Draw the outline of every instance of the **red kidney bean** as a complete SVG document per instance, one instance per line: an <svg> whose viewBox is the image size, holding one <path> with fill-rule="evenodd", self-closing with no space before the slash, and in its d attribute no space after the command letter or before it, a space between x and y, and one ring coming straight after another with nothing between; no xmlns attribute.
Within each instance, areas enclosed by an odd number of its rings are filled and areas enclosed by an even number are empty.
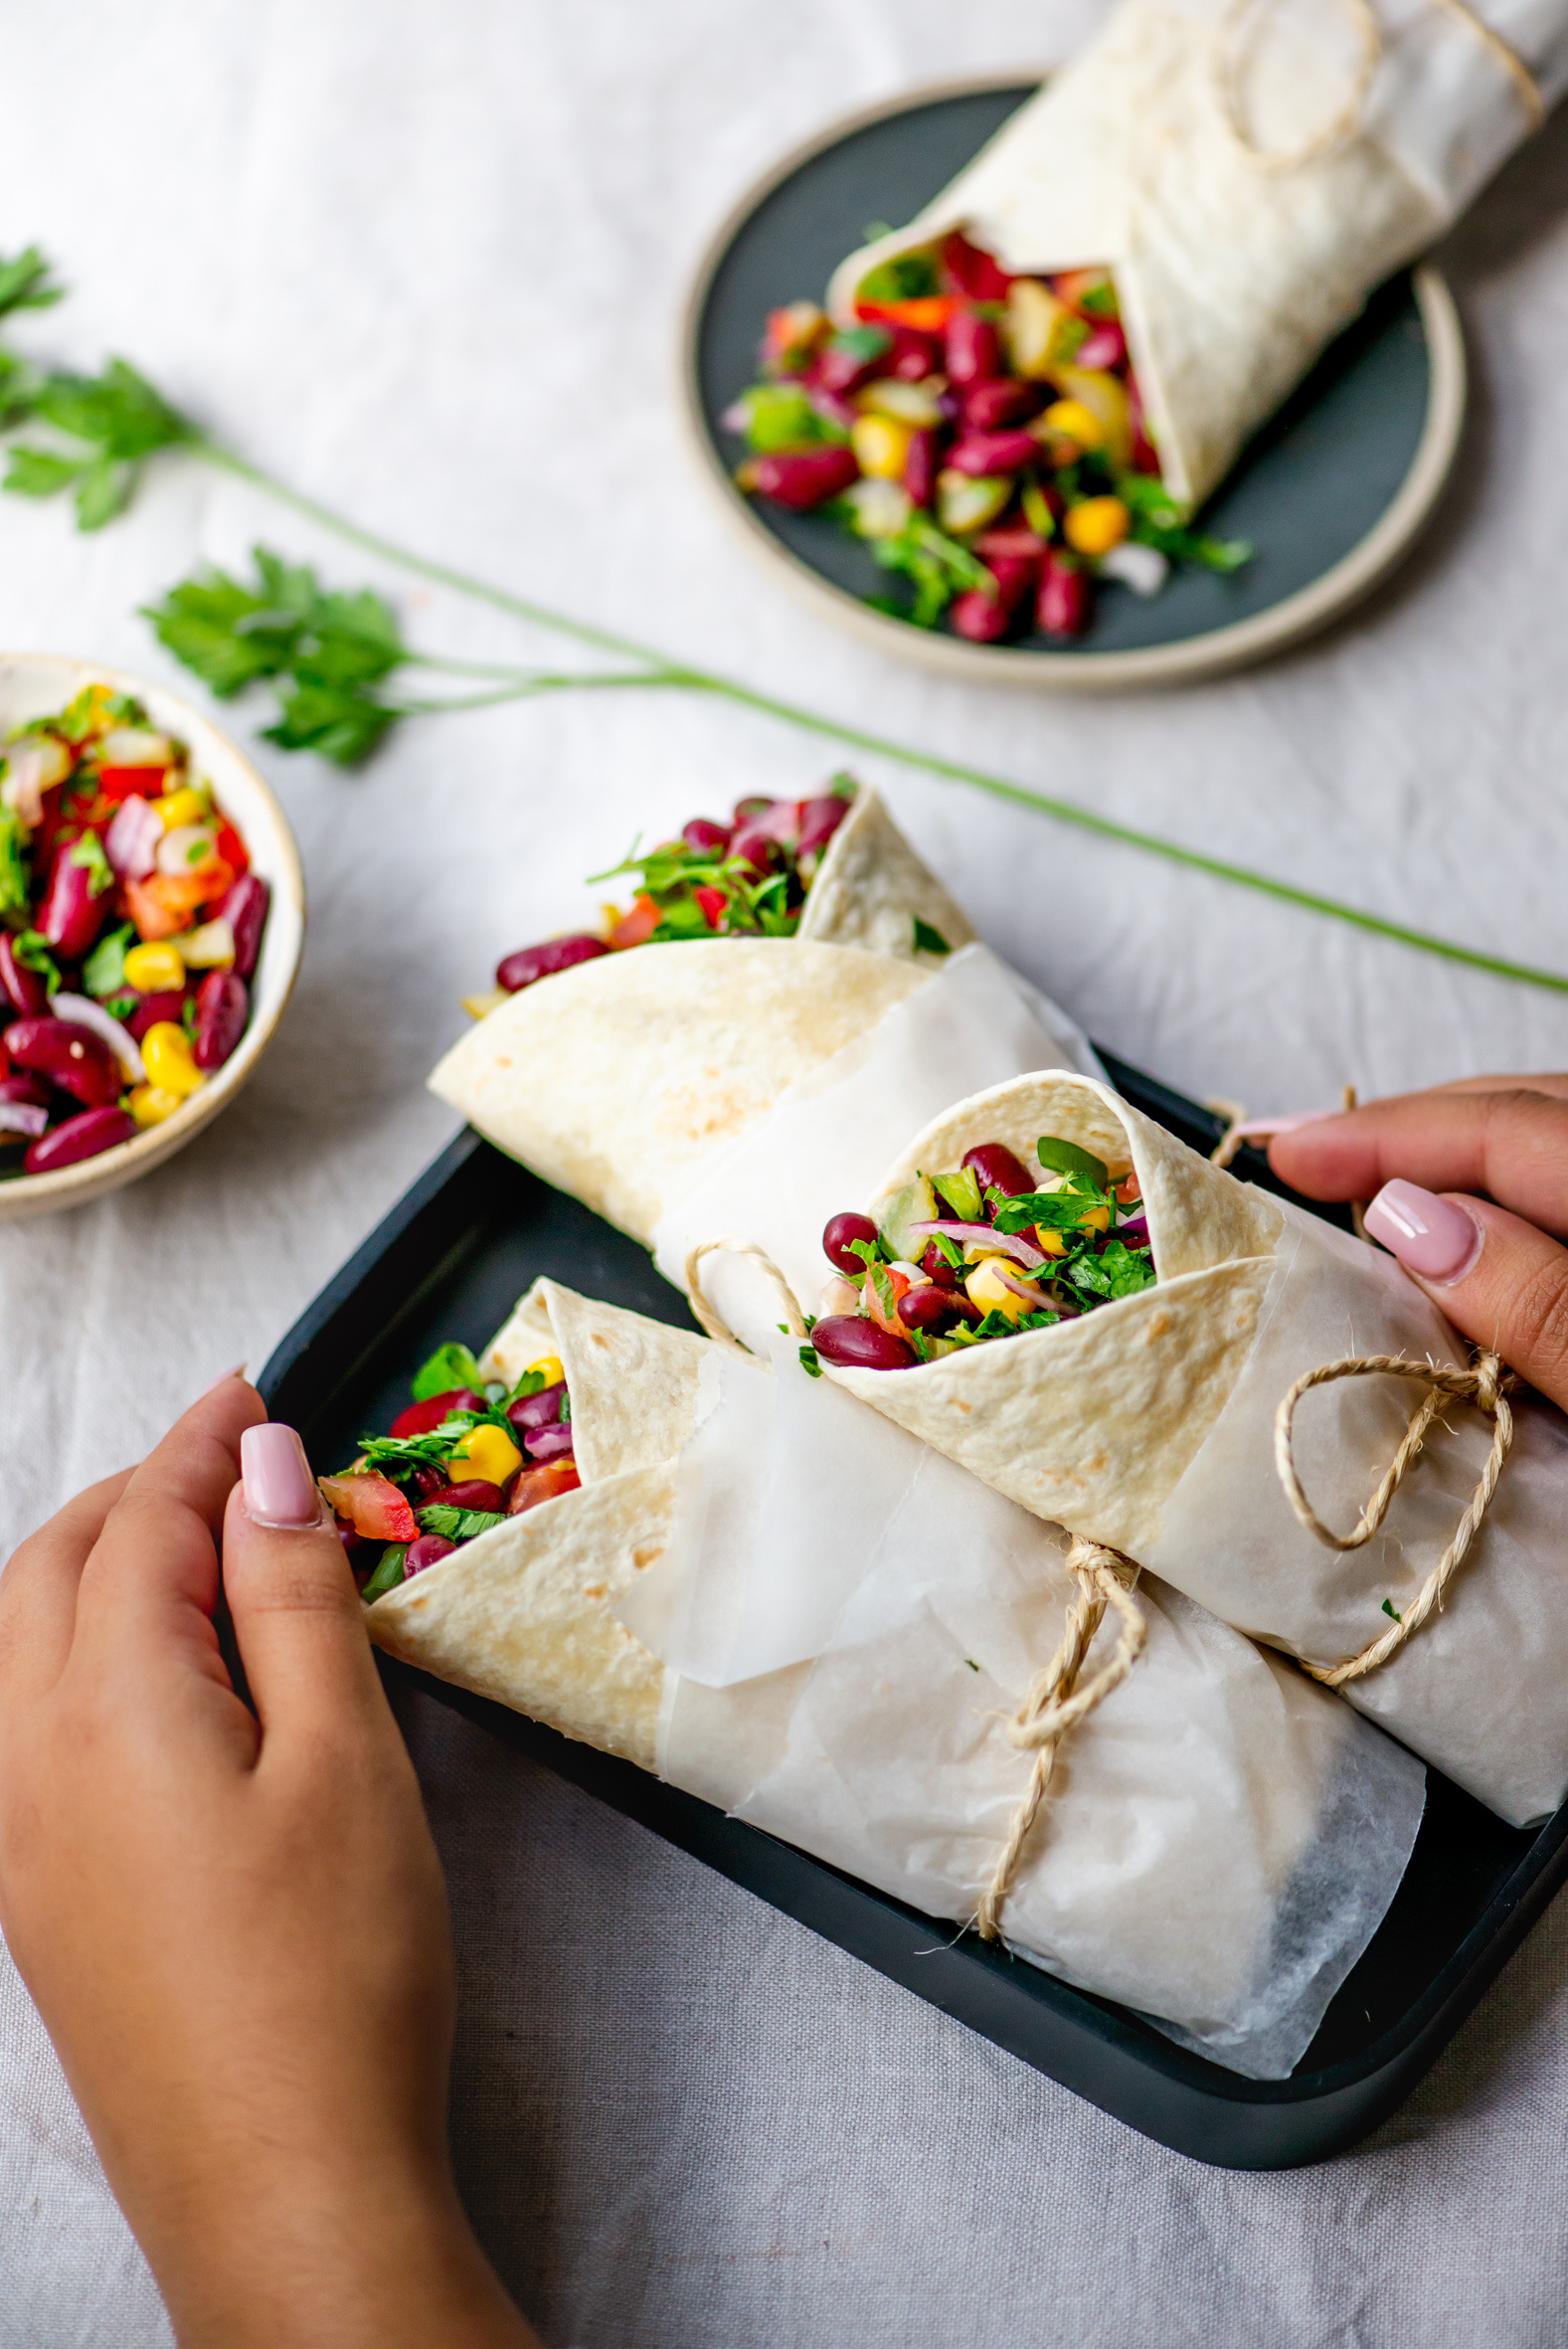
<svg viewBox="0 0 1568 2349"><path fill-rule="evenodd" d="M894 334L885 326L857 332L854 345L849 345L837 337L820 352L807 374L807 382L830 394L841 398L853 391L874 374L882 372L885 359L895 348ZM872 333L879 337L874 347L864 350L858 347L863 341L869 345Z"/></svg>
<svg viewBox="0 0 1568 2349"><path fill-rule="evenodd" d="M610 951L603 939L591 934L574 934L514 952L500 962L495 973L497 987L509 994L519 992L544 978L603 956Z"/></svg>
<svg viewBox="0 0 1568 2349"><path fill-rule="evenodd" d="M60 845L54 852L44 897L37 918L37 928L44 939L65 960L75 960L85 954L93 941L107 911L110 891L94 890L89 869L76 860L76 843Z"/></svg>
<svg viewBox="0 0 1568 2349"><path fill-rule="evenodd" d="M1091 616L1091 596L1088 578L1079 568L1053 552L1048 554L1043 569L1037 604L1038 626L1043 633L1061 637L1071 637L1083 633Z"/></svg>
<svg viewBox="0 0 1568 2349"><path fill-rule="evenodd" d="M975 552L988 564L999 562L1025 562L1032 566L1036 576L1047 549L1047 542L1031 530L1021 525L1012 525L980 533L973 542Z"/></svg>
<svg viewBox="0 0 1568 2349"><path fill-rule="evenodd" d="M958 309L948 322L945 338L946 371L953 385L963 388L982 380L997 377L1001 372L999 339L994 325L968 309Z"/></svg>
<svg viewBox="0 0 1568 2349"><path fill-rule="evenodd" d="M920 1268L939 1289L950 1291L957 1289L962 1277L959 1271L948 1263L933 1239L928 1245L920 1260Z"/></svg>
<svg viewBox="0 0 1568 2349"><path fill-rule="evenodd" d="M702 817L695 817L683 825L681 837L689 847L703 856L712 857L722 856L728 848L733 827Z"/></svg>
<svg viewBox="0 0 1568 2349"><path fill-rule="evenodd" d="M118 1108L95 1107L70 1118L34 1142L24 1156L24 1174L41 1175L94 1157L134 1138L137 1130L131 1114Z"/></svg>
<svg viewBox="0 0 1568 2349"><path fill-rule="evenodd" d="M125 1082L117 1060L93 1030L75 1022L47 1017L15 1020L6 1032L8 1054L15 1067L36 1073L92 1109L116 1102Z"/></svg>
<svg viewBox="0 0 1568 2349"><path fill-rule="evenodd" d="M779 843L755 820L738 824L730 843L730 856L760 877L776 867L781 853Z"/></svg>
<svg viewBox="0 0 1568 2349"><path fill-rule="evenodd" d="M150 1026L165 1021L181 1024L186 997L186 991L155 991L141 997L126 1024L135 1040L141 1041Z"/></svg>
<svg viewBox="0 0 1568 2349"><path fill-rule="evenodd" d="M900 1300L897 1309L898 1318L908 1328L931 1335L937 1334L959 1318L968 1301L937 1286L923 1286L911 1290Z"/></svg>
<svg viewBox="0 0 1568 2349"><path fill-rule="evenodd" d="M0 1101L17 1105L48 1108L50 1096L47 1089L34 1077L22 1074L11 1074L0 1078Z"/></svg>
<svg viewBox="0 0 1568 2349"><path fill-rule="evenodd" d="M198 1068L210 1073L222 1066L233 1053L245 1030L249 1015L249 996L245 982L230 972L214 970L203 979L197 991L194 1056Z"/></svg>
<svg viewBox="0 0 1568 2349"><path fill-rule="evenodd" d="M1038 384L1003 378L975 383L963 393L961 413L964 425L972 432L991 433L1007 426L1014 426L1040 412L1044 405L1044 396Z"/></svg>
<svg viewBox="0 0 1568 2349"><path fill-rule="evenodd" d="M530 1429L524 1436L524 1447L532 1461L542 1462L575 1454L574 1432L570 1421Z"/></svg>
<svg viewBox="0 0 1568 2349"><path fill-rule="evenodd" d="M976 301L1004 300L1011 279L991 255L974 246L959 231L955 231L945 241L942 251L942 262L945 272L958 291Z"/></svg>
<svg viewBox="0 0 1568 2349"><path fill-rule="evenodd" d="M770 798L759 796L751 796L742 799L735 804L733 814L733 825L738 826L767 813L774 804Z"/></svg>
<svg viewBox="0 0 1568 2349"><path fill-rule="evenodd" d="M859 468L851 449L835 446L818 449L762 455L752 459L742 468L743 485L770 499L793 510L808 510L845 490L858 476Z"/></svg>
<svg viewBox="0 0 1568 2349"><path fill-rule="evenodd" d="M471 1512L502 1513L503 1503L500 1487L487 1480L474 1479L439 1486L421 1506L436 1505Z"/></svg>
<svg viewBox="0 0 1568 2349"><path fill-rule="evenodd" d="M234 934L236 951L232 974L247 983L254 975L269 904L269 885L255 872L248 872L237 878L218 908L220 918L227 919Z"/></svg>
<svg viewBox="0 0 1568 2349"><path fill-rule="evenodd" d="M872 1321L851 1315L834 1315L816 1321L811 1336L811 1343L821 1358L838 1365L882 1369L910 1366L917 1358L913 1349L906 1341Z"/></svg>
<svg viewBox="0 0 1568 2349"><path fill-rule="evenodd" d="M447 1483L446 1471L431 1462L415 1466L409 1479L409 1483L415 1496L417 1506L426 1506L434 1495L445 1491Z"/></svg>
<svg viewBox="0 0 1568 2349"><path fill-rule="evenodd" d="M558 1381L533 1394L515 1399L507 1406L506 1417L514 1430L520 1433L557 1423L560 1417L560 1404L567 1391L565 1381Z"/></svg>
<svg viewBox="0 0 1568 2349"><path fill-rule="evenodd" d="M836 831L849 812L850 802L833 795L824 795L801 803L797 855L801 856L820 851Z"/></svg>
<svg viewBox="0 0 1568 2349"><path fill-rule="evenodd" d="M22 1016L37 1017L47 1013L47 992L43 978L20 963L17 957L15 943L9 933L0 932L0 991L11 1007Z"/></svg>
<svg viewBox="0 0 1568 2349"><path fill-rule="evenodd" d="M1074 366L1085 369L1106 370L1120 368L1127 356L1127 345L1123 328L1117 322L1107 321L1096 324L1073 358Z"/></svg>
<svg viewBox="0 0 1568 2349"><path fill-rule="evenodd" d="M1039 566L1032 558L990 557L988 565L996 582L995 592L977 589L964 592L951 607L950 618L955 632L972 641L996 641L1010 626L1019 607L1034 585Z"/></svg>
<svg viewBox="0 0 1568 2349"><path fill-rule="evenodd" d="M485 1400L467 1388L457 1388L414 1403L404 1409L394 1420L390 1432L394 1438L403 1439L431 1432L452 1414L463 1411L483 1411L486 1407Z"/></svg>
<svg viewBox="0 0 1568 2349"><path fill-rule="evenodd" d="M928 508L934 499L939 468L938 436L934 429L920 429L912 434L907 450L902 484L914 503Z"/></svg>
<svg viewBox="0 0 1568 2349"><path fill-rule="evenodd" d="M836 1270L848 1277L859 1280L864 1277L865 1267L860 1258L850 1253L852 1243L857 1241L876 1246L879 1236L876 1224L864 1214L845 1211L831 1216L824 1227L822 1241L824 1252Z"/></svg>
<svg viewBox="0 0 1568 2349"><path fill-rule="evenodd" d="M405 1579L433 1565L453 1552L458 1545L444 1536L430 1532L420 1535L407 1548L404 1564Z"/></svg>
<svg viewBox="0 0 1568 2349"><path fill-rule="evenodd" d="M365 1545L365 1537L344 1520L334 1518L334 1529L346 1555L352 1565L357 1554Z"/></svg>
<svg viewBox="0 0 1568 2349"><path fill-rule="evenodd" d="M950 452L947 462L953 469L969 476L991 476L1014 472L1040 455L1040 445L1027 430L1018 429L986 433L966 433Z"/></svg>
<svg viewBox="0 0 1568 2349"><path fill-rule="evenodd" d="M943 351L937 338L907 326L900 325L892 328L893 354L884 372L901 380L920 381L939 371Z"/></svg>
<svg viewBox="0 0 1568 2349"><path fill-rule="evenodd" d="M1037 1186L1015 1155L1006 1146L989 1142L965 1152L961 1164L962 1169L975 1174L983 1194L990 1189L998 1189L1010 1197L1033 1191Z"/></svg>

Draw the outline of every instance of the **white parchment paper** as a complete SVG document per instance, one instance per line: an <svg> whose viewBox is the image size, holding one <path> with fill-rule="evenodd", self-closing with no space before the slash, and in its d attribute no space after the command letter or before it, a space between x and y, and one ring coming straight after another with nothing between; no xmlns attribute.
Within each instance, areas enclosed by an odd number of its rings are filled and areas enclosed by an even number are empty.
<svg viewBox="0 0 1568 2349"><path fill-rule="evenodd" d="M940 1918L970 1918L1031 1770L1003 1726L1058 1642L1071 1592L1065 1538L838 1389L802 1376L791 1345L773 1343L774 1370L715 1354L706 1416L683 1452L675 1539L617 1610L622 1621L672 1668L659 1755L664 1776ZM1149 1645L1128 1680L1068 1740L1003 1916L1013 1949L1062 1977L1146 2011L1175 2035L1251 2077L1284 2076L1297 2062L1399 1883L1422 1813L1424 1775L1416 1761L1303 1677L1147 1576L1139 1586ZM1099 1636L1089 1669L1109 1655L1114 1627Z"/></svg>
<svg viewBox="0 0 1568 2349"><path fill-rule="evenodd" d="M1297 1524L1274 1470L1274 1418L1280 1399L1303 1370L1344 1355L1391 1353L1456 1365L1469 1358L1447 1322L1391 1257L1290 1205L1256 1345L1226 1406L1166 1508L1161 1535L1143 1562L1230 1623L1317 1662L1339 1663L1388 1629L1383 1599L1402 1614L1445 1548L1480 1477L1491 1440L1491 1422L1457 1404L1435 1425L1380 1534L1356 1551L1333 1552ZM1345 1688L1347 1698L1516 1826L1554 1810L1568 1788L1568 1423L1548 1405L1515 1402L1516 1438L1486 1518L1441 1613L1432 1615L1392 1662ZM1390 1462L1423 1389L1402 1378L1353 1378L1308 1393L1295 1415L1295 1454L1305 1490L1322 1522L1348 1534Z"/></svg>
<svg viewBox="0 0 1568 2349"><path fill-rule="evenodd" d="M966 1094L1037 1068L1064 1066L1101 1076L1101 1064L1075 1023L982 945L960 950L941 972L872 1029L784 1094L772 1111L711 1164L671 1207L654 1233L654 1262L667 1279L683 1288L687 1252L700 1241L726 1236L762 1246L779 1264L806 1310L812 1310L829 1269L821 1253L821 1229L830 1214L869 1196L907 1136ZM709 1259L703 1285L734 1328L749 1288L730 1266Z"/></svg>

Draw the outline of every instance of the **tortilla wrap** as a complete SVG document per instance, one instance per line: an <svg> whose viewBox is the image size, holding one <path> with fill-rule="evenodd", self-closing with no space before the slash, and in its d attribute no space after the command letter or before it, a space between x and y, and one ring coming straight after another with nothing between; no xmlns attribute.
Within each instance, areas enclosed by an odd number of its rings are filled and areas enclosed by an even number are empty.
<svg viewBox="0 0 1568 2349"><path fill-rule="evenodd" d="M797 1380L789 1348L773 1369L540 1281L480 1364L507 1375L549 1347L566 1368L584 1485L467 1543L367 1609L370 1634L387 1651L651 1769L942 1917L970 1915L1030 1771L1000 1723L1058 1641L1072 1591L1063 1538L832 1389ZM1011 1947L1063 1976L1163 2018L1172 2034L1257 2077L1288 2072L1392 1897L1422 1814L1420 1768L1323 1693L1148 1579L1139 1587L1149 1644L1127 1682L1072 1734L1002 1914ZM663 1661L620 1618L643 1622Z"/></svg>
<svg viewBox="0 0 1568 2349"><path fill-rule="evenodd" d="M795 939L859 949L936 968L940 956L915 944L916 920L935 931L951 951L970 943L976 935L967 918L900 832L879 796L862 786L830 840L809 889Z"/></svg>
<svg viewBox="0 0 1568 2349"><path fill-rule="evenodd" d="M1364 97L1356 92L1360 53L1354 12L1320 1L1236 12L1231 0L1124 0L1104 28L911 224L850 256L833 275L828 304L841 325L854 321L857 287L878 263L959 228L1016 275L1108 265L1114 273L1132 364L1167 488L1187 508L1203 501L1248 442L1381 281L1440 235L1533 126L1533 109L1501 56L1461 16L1428 0L1376 0L1382 49ZM1475 11L1514 48L1549 105L1568 84L1568 4L1563 0L1474 0Z"/></svg>
<svg viewBox="0 0 1568 2349"><path fill-rule="evenodd" d="M1077 1142L1140 1184L1157 1285L1070 1320L890 1372L823 1366L838 1383L1022 1506L1139 1560L1236 1628L1323 1666L1353 1658L1406 1612L1456 1530L1488 1455L1491 1425L1463 1405L1444 1412L1376 1537L1349 1552L1330 1552L1299 1525L1277 1480L1273 1415L1297 1376L1327 1361L1370 1353L1463 1366L1469 1354L1441 1314L1389 1256L1214 1169L1092 1078L1060 1073L1024 1078L976 1095L933 1123L903 1152L866 1207L873 1215L917 1173L946 1173L979 1142L1002 1141L1030 1168L1040 1136ZM1344 1686L1344 1696L1516 1825L1553 1811L1568 1792L1568 1424L1535 1402L1516 1406L1516 1440L1480 1534L1443 1607L1381 1668ZM1412 1379L1345 1379L1307 1399L1298 1418L1297 1461L1319 1517L1348 1531L1392 1459L1422 1391Z"/></svg>

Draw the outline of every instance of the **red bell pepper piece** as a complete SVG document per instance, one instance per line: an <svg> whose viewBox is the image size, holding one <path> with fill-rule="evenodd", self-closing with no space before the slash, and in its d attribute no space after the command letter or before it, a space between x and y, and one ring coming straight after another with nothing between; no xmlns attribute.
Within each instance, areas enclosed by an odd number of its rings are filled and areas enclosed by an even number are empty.
<svg viewBox="0 0 1568 2349"><path fill-rule="evenodd" d="M574 1460L563 1458L523 1470L515 1479L507 1507L508 1516L521 1514L562 1494L578 1489L582 1481Z"/></svg>
<svg viewBox="0 0 1568 2349"><path fill-rule="evenodd" d="M726 911L728 900L725 892L717 886L703 885L696 888L693 893L696 902L700 908L709 927L714 930L718 929Z"/></svg>
<svg viewBox="0 0 1568 2349"><path fill-rule="evenodd" d="M337 1517L344 1519L360 1536L386 1541L412 1541L420 1531L410 1502L392 1482L373 1470L319 1478L319 1488Z"/></svg>
<svg viewBox="0 0 1568 2349"><path fill-rule="evenodd" d="M481 1411L486 1407L484 1399L471 1390L459 1388L411 1404L394 1419L390 1432L394 1438L403 1439L431 1432L454 1413L464 1411Z"/></svg>

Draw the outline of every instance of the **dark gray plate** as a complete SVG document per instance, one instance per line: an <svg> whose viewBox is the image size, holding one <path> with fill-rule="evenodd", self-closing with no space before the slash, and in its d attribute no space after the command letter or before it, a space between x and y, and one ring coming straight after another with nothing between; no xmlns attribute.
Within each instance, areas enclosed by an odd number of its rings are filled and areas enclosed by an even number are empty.
<svg viewBox="0 0 1568 2349"><path fill-rule="evenodd" d="M1439 495L1458 445L1465 395L1464 347L1450 294L1433 270L1403 271L1381 289L1248 452L1204 513L1207 528L1254 544L1254 561L1229 579L1198 571L1175 572L1161 596L1142 600L1117 582L1102 588L1090 632L1066 649L1036 634L1002 646L974 646L944 632L924 632L870 609L863 599L890 589L865 548L827 519L746 500L730 478L745 450L719 419L756 374L756 354L767 310L794 297L820 298L832 271L874 222L903 223L931 200L1033 90L1016 83L916 96L835 130L778 169L726 225L702 271L688 316L687 361L692 421L728 508L796 582L830 599L833 612L893 649L968 673L1069 688L1167 681L1236 666L1322 627L1383 577L1411 543Z"/></svg>

